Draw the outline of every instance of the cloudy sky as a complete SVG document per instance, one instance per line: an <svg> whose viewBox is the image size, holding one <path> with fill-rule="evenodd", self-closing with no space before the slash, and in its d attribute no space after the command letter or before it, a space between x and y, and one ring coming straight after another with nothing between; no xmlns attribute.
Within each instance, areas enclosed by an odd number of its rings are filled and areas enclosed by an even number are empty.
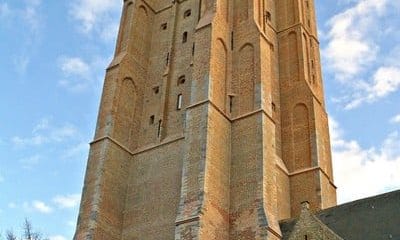
<svg viewBox="0 0 400 240"><path fill-rule="evenodd" d="M74 231L88 150L88 145L93 135L105 68L111 59L121 8L121 0L0 0L0 79L2 84L0 95L0 233L11 228L17 230L25 217L30 218L35 226L53 240L71 239ZM400 188L400 103L400 17L400 0L316 0L317 6L327 105L329 113L335 172L335 181L338 187L338 199L340 203Z"/></svg>

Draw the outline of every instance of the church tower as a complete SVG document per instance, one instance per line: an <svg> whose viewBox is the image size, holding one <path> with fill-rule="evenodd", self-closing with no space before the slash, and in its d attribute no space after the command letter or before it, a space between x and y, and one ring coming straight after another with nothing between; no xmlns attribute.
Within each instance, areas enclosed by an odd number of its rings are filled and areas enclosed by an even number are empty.
<svg viewBox="0 0 400 240"><path fill-rule="evenodd" d="M299 216L302 202L308 201L313 211L336 205L336 189L333 179L327 115L325 109L314 6L314 0L125 0L114 58L107 69L95 136L90 149L75 240L152 240L156 239L175 240L201 240L282 239L279 220Z"/></svg>

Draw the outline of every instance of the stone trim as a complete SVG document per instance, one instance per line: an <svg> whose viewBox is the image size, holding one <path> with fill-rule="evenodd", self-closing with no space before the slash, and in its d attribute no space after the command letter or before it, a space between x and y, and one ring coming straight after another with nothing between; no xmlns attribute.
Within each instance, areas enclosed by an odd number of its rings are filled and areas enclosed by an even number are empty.
<svg viewBox="0 0 400 240"><path fill-rule="evenodd" d="M327 173L320 167L312 167L310 168L309 168L298 170L288 174L289 178L290 177L301 174L312 171L318 170L322 172L324 176L328 179L330 184L336 189L337 189L337 187L333 182Z"/></svg>
<svg viewBox="0 0 400 240"><path fill-rule="evenodd" d="M132 156L134 156L148 151L162 146L170 144L177 141L181 140L185 138L184 136L178 136L174 138L165 140L159 144L149 145L151 146L146 146L143 148L134 152L133 152L130 150L125 146L116 140L109 136L105 136L96 139L89 143L91 145L98 143L105 140L108 140L117 146L121 149L128 153Z"/></svg>
<svg viewBox="0 0 400 240"><path fill-rule="evenodd" d="M89 143L91 145L98 143L105 140L108 140L123 150L131 155L133 155L133 152L132 152L126 147L122 144L120 143L116 140L109 136L103 136L105 137L101 137L96 139Z"/></svg>

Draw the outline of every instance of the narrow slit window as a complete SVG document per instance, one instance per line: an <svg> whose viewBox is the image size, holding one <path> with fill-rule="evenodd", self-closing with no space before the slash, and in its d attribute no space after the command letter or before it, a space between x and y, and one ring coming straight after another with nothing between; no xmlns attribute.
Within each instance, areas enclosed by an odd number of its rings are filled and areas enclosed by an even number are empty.
<svg viewBox="0 0 400 240"><path fill-rule="evenodd" d="M229 97L229 110L231 114L233 110L233 97L231 94Z"/></svg>
<svg viewBox="0 0 400 240"><path fill-rule="evenodd" d="M157 135L159 139L161 135L161 132L162 120L159 120L158 124L158 128Z"/></svg>
<svg viewBox="0 0 400 240"><path fill-rule="evenodd" d="M183 75L179 77L178 81L178 85L184 84L186 82L186 78L185 75Z"/></svg>
<svg viewBox="0 0 400 240"><path fill-rule="evenodd" d="M170 55L169 51L167 54L166 61L166 65L170 64L169 63Z"/></svg>
<svg viewBox="0 0 400 240"><path fill-rule="evenodd" d="M184 13L184 18L190 17L191 15L191 10L189 9L190 10L186 10Z"/></svg>
<svg viewBox="0 0 400 240"><path fill-rule="evenodd" d="M177 100L177 110L181 110L182 108L182 103L183 99L182 98L182 94L179 94Z"/></svg>
<svg viewBox="0 0 400 240"><path fill-rule="evenodd" d="M271 13L268 11L267 10L265 14L266 22L267 22L271 21L272 17L271 18Z"/></svg>
<svg viewBox="0 0 400 240"><path fill-rule="evenodd" d="M194 56L195 50L195 43L193 43L192 48L192 56Z"/></svg>
<svg viewBox="0 0 400 240"><path fill-rule="evenodd" d="M234 46L234 33L232 30L231 35L231 40L230 38L231 42L231 50L233 50Z"/></svg>
<svg viewBox="0 0 400 240"><path fill-rule="evenodd" d="M276 106L274 102L272 102L271 105L273 112L276 112Z"/></svg>
<svg viewBox="0 0 400 240"><path fill-rule="evenodd" d="M188 34L189 33L185 32L184 31L182 39L182 43L186 43L188 38Z"/></svg>
<svg viewBox="0 0 400 240"><path fill-rule="evenodd" d="M150 117L149 124L152 125L153 125L155 120L155 116L153 115L151 116Z"/></svg>

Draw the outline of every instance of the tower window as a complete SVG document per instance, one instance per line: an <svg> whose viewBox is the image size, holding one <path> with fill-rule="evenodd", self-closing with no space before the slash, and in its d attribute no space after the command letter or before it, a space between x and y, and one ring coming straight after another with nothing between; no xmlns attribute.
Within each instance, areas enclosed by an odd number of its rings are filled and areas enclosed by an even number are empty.
<svg viewBox="0 0 400 240"><path fill-rule="evenodd" d="M304 235L304 240L308 240L308 236L306 235Z"/></svg>
<svg viewBox="0 0 400 240"><path fill-rule="evenodd" d="M156 94L160 93L159 92L159 86L155 86L157 87L153 87L153 92Z"/></svg>
<svg viewBox="0 0 400 240"><path fill-rule="evenodd" d="M157 135L159 139L161 135L161 132L162 120L159 120L158 124L158 128Z"/></svg>
<svg viewBox="0 0 400 240"><path fill-rule="evenodd" d="M270 21L271 21L272 17L271 18L271 13L268 11L266 11L265 16L267 22Z"/></svg>
<svg viewBox="0 0 400 240"><path fill-rule="evenodd" d="M191 15L191 10L189 9L190 10L186 10L184 13L184 18L190 17Z"/></svg>
<svg viewBox="0 0 400 240"><path fill-rule="evenodd" d="M188 34L189 33L185 32L184 31L182 39L182 43L186 43L187 42Z"/></svg>
<svg viewBox="0 0 400 240"><path fill-rule="evenodd" d="M182 103L183 99L182 98L182 94L179 94L177 100L177 110L181 110L182 108Z"/></svg>
<svg viewBox="0 0 400 240"><path fill-rule="evenodd" d="M178 85L184 84L186 80L185 75L183 75L179 77L178 81Z"/></svg>
<svg viewBox="0 0 400 240"><path fill-rule="evenodd" d="M166 30L167 28L167 23L163 23L162 25L161 23L161 30Z"/></svg>
<svg viewBox="0 0 400 240"><path fill-rule="evenodd" d="M155 120L155 116L153 115L151 116L150 117L149 124L152 125L153 125Z"/></svg>
<svg viewBox="0 0 400 240"><path fill-rule="evenodd" d="M274 102L272 102L271 105L273 111L275 112L276 110L276 106Z"/></svg>
<svg viewBox="0 0 400 240"><path fill-rule="evenodd" d="M166 65L170 64L169 63L170 55L169 51L167 54L166 61Z"/></svg>
<svg viewBox="0 0 400 240"><path fill-rule="evenodd" d="M194 56L195 50L195 43L193 43L192 48L192 56Z"/></svg>
<svg viewBox="0 0 400 240"><path fill-rule="evenodd" d="M233 98L234 96L233 95L229 95L229 112L232 113L233 109Z"/></svg>

